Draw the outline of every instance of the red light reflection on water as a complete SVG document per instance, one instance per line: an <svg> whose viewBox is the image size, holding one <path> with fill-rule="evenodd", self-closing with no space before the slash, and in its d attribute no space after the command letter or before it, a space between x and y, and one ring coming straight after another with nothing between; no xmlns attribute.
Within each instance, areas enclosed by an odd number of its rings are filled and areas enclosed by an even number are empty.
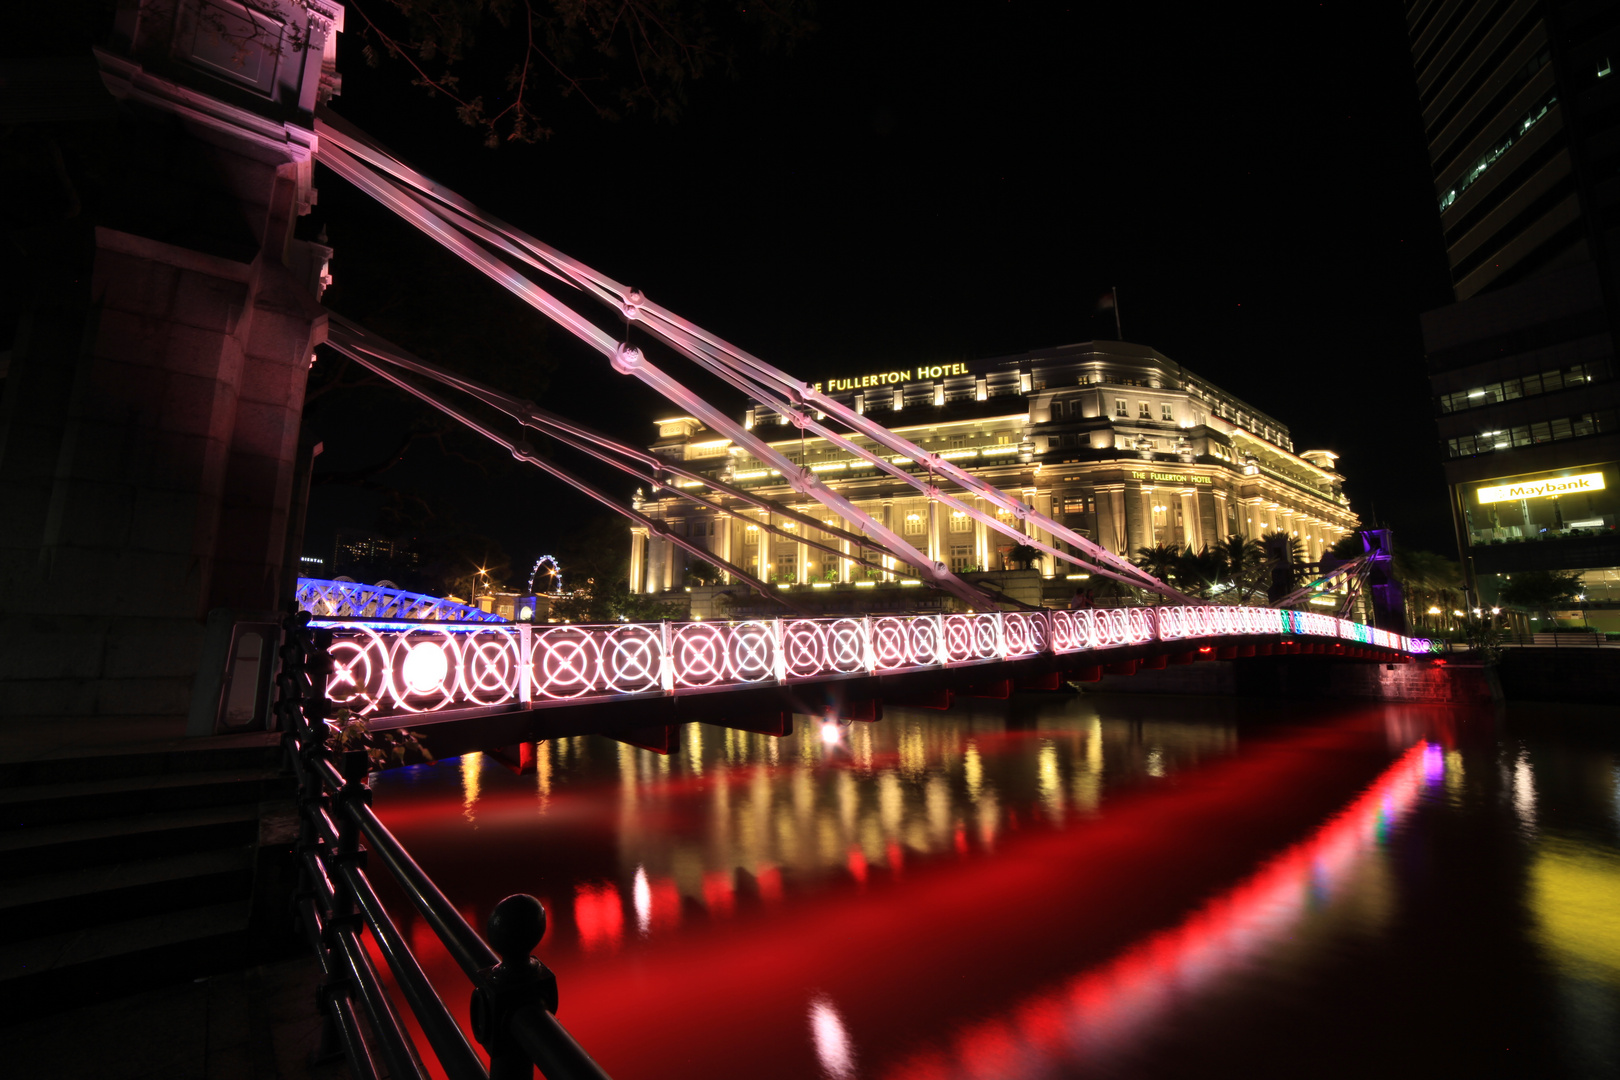
<svg viewBox="0 0 1620 1080"><path fill-rule="evenodd" d="M1029 999L1006 1014L982 1021L955 1036L950 1052L925 1052L884 1072L895 1080L944 1080L948 1078L1044 1075L1065 1062L1094 1057L1137 1037L1180 999L1196 994L1276 940L1312 906L1336 891L1366 852L1384 839L1388 829L1413 808L1423 791L1444 781L1444 758L1439 746L1427 742L1415 745L1362 794L1311 837L1279 855L1238 886L1209 902L1179 925L1135 946L1114 960Z"/></svg>
<svg viewBox="0 0 1620 1080"><path fill-rule="evenodd" d="M632 883L596 878L568 883L563 903L530 885L552 911L572 918L574 939L554 931L538 952L559 974L562 1020L619 1080L690 1075L853 1076L1011 1076L1054 1069L1146 1034L1169 1000L1197 993L1286 929L1314 898L1331 891L1436 775L1436 756L1419 743L1386 769L1381 717L1369 714L1350 723L1293 731L1112 800L1104 812L1056 818L1038 798L1017 808L1003 792L1004 833L999 837L966 804L929 854L894 836L828 852L848 876L842 882L785 881L779 865L754 863L750 871L704 868L684 886L636 861ZM642 786L635 820L692 831L690 801L762 781L764 772L737 770L729 776L668 776ZM476 814L483 842L508 851L534 824L534 810L485 792ZM406 918L422 964L465 1027L466 981L418 920ZM379 807L394 828L412 822L469 844L460 814L435 816L429 800L390 805ZM604 812L579 795L551 790L543 812L596 838ZM981 802L977 755L1001 744L1012 753L1033 737L978 734L964 785ZM1067 786L1082 791L1084 753L1102 743L1081 740ZM1304 826L1331 816L1307 841L1293 842ZM614 832L593 845L612 851Z"/></svg>

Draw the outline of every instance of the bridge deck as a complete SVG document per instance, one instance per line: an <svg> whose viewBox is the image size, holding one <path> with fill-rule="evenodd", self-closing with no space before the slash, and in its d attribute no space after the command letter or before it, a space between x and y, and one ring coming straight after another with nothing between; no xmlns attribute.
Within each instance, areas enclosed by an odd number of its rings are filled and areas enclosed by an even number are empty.
<svg viewBox="0 0 1620 1080"><path fill-rule="evenodd" d="M1430 643L1323 614L1257 607L1166 606L1104 609L608 625L604 626L385 622L316 619L311 626L331 631L334 668L327 682L332 704L385 729L565 707L680 699L724 693L756 699L750 692L877 678L894 687L906 676L974 669L953 682L991 681L1064 667L1108 664L1144 652L1144 646L1218 646L1264 640L1303 639L1349 656L1427 653Z"/></svg>

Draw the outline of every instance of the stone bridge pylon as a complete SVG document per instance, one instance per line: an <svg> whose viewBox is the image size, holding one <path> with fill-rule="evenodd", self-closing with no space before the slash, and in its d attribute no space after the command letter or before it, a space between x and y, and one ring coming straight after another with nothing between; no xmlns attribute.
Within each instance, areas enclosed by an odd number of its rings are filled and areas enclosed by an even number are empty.
<svg viewBox="0 0 1620 1080"><path fill-rule="evenodd" d="M234 613L274 611L296 575L304 490L314 447L300 444L300 417L312 349L326 337L321 298L330 248L294 237L294 222L313 206L313 109L338 89L333 62L342 7L321 0L262 4L279 17L236 25L231 14L200 19L196 3L134 0L121 4L110 38L90 56L28 60L36 94L11 111L15 142L59 161L64 140L83 152L63 168L62 185L72 190L74 162L93 157L107 178L105 197L62 213L44 204L23 241L30 255L0 413L0 712L10 717L184 716L205 654L224 653Z"/></svg>

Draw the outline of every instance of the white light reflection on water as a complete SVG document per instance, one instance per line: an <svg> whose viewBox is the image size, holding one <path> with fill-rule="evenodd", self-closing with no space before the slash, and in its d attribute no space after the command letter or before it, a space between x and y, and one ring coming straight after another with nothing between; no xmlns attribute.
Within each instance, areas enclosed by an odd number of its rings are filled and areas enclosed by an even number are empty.
<svg viewBox="0 0 1620 1080"><path fill-rule="evenodd" d="M650 886L644 866L637 865L633 886L633 901L637 917L638 927L641 936L646 937L649 933L651 925L652 901Z"/></svg>
<svg viewBox="0 0 1620 1080"><path fill-rule="evenodd" d="M846 1080L855 1074L854 1048L847 1029L841 1016L830 1000L823 996L819 996L810 1002L809 1020L813 1045L824 1074L834 1080Z"/></svg>

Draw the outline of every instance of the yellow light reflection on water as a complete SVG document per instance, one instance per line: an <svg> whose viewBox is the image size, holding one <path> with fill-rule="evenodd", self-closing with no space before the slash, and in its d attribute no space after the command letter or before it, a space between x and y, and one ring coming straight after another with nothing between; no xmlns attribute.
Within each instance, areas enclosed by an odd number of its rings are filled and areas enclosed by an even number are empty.
<svg viewBox="0 0 1620 1080"><path fill-rule="evenodd" d="M463 792L464 815L468 821L474 820L474 809L479 797L480 783L480 774L483 757L482 753L474 751L462 755L460 762L460 769Z"/></svg>
<svg viewBox="0 0 1620 1080"><path fill-rule="evenodd" d="M1620 855L1580 841L1547 839L1541 844L1530 870L1529 904L1540 926L1542 943L1562 966L1620 984Z"/></svg>

